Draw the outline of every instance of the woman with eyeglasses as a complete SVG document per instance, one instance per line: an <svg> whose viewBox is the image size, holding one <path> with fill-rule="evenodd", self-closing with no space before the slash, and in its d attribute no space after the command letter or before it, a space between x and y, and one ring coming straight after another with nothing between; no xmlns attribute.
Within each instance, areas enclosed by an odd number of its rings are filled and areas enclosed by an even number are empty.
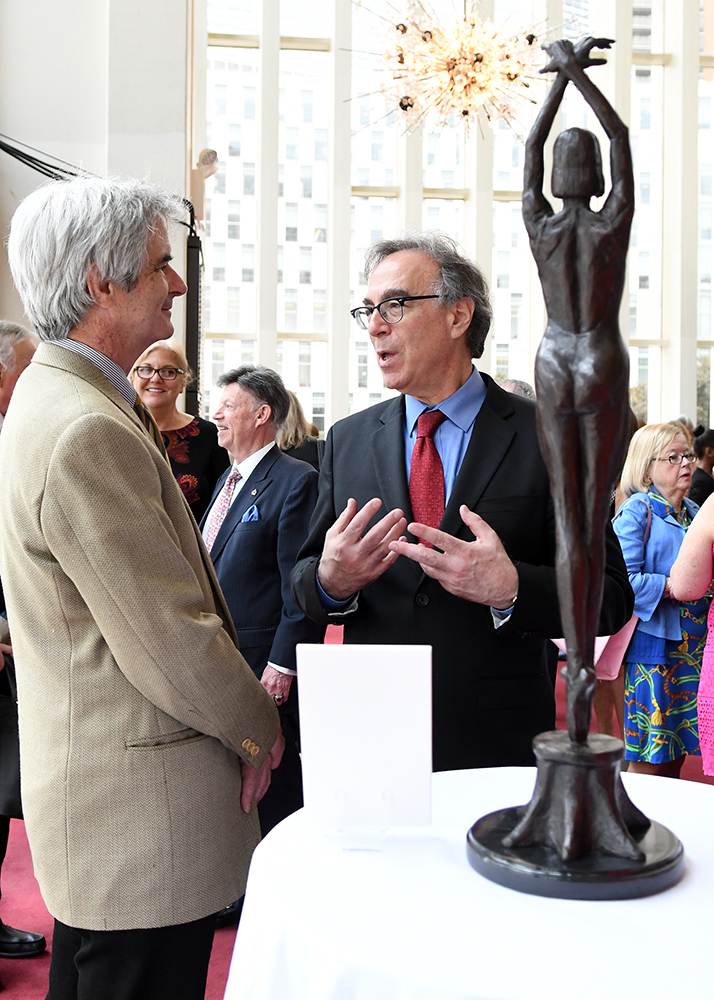
<svg viewBox="0 0 714 1000"><path fill-rule="evenodd" d="M678 422L642 426L632 438L621 477L621 488L627 499L618 512L613 523L621 545L635 597L635 614L639 619L626 655L625 702L625 755L630 771L678 777L686 755L700 753L697 720L697 695L704 646L709 599L701 595L696 600L678 600L679 588L672 589L671 570L698 508L687 496L695 461L687 429Z"/></svg>
<svg viewBox="0 0 714 1000"><path fill-rule="evenodd" d="M196 520L200 521L208 505L216 483L229 464L228 453L218 445L216 425L212 423L179 410L177 404L178 398L193 378L184 350L174 339L156 342L146 349L133 366L130 377L140 399L150 412L163 437L172 469Z"/></svg>

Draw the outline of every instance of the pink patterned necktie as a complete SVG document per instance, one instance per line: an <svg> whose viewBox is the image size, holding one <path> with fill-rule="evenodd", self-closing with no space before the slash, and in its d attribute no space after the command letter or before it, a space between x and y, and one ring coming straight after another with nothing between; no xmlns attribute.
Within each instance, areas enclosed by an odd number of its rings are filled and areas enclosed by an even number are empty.
<svg viewBox="0 0 714 1000"><path fill-rule="evenodd" d="M417 420L417 437L412 454L409 487L409 493L414 521L437 528L443 517L445 506L445 492L443 468L441 460L433 439L433 435L446 416L442 411L435 410L422 413ZM431 547L429 543L422 541L420 543Z"/></svg>
<svg viewBox="0 0 714 1000"><path fill-rule="evenodd" d="M207 527L205 539L207 548L210 553L217 534L229 509L231 501L237 482L242 478L237 468L232 468L213 507Z"/></svg>

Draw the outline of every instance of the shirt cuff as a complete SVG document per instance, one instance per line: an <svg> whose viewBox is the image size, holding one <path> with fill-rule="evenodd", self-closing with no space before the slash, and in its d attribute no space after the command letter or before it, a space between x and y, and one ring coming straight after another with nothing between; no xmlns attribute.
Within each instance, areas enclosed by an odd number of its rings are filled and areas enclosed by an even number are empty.
<svg viewBox="0 0 714 1000"><path fill-rule="evenodd" d="M270 661L268 661L267 666L269 666L280 673L292 676L297 676L297 671L293 669L287 668Z"/></svg>
<svg viewBox="0 0 714 1000"><path fill-rule="evenodd" d="M515 606L515 604L509 608L501 610L501 609L490 608L492 616L494 628L498 629L509 620Z"/></svg>

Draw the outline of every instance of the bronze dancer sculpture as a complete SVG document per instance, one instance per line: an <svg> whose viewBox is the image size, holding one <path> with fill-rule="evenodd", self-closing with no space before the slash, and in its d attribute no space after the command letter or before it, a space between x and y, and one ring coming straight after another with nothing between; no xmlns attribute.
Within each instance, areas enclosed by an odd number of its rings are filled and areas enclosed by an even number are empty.
<svg viewBox="0 0 714 1000"><path fill-rule="evenodd" d="M587 37L575 44L563 39L544 46L551 59L542 72L558 72L526 142L523 214L546 302L548 323L535 363L539 438L550 478L556 519L556 574L563 629L568 651L567 732L541 733L533 742L538 769L535 791L529 805L503 809L481 818L469 831L467 852L472 866L494 881L529 893L576 898L625 898L650 894L674 884L683 874L683 846L669 830L644 816L628 798L619 775L624 744L612 736L588 734L595 686L594 645L604 585L605 533L612 490L621 469L627 447L629 358L619 330L618 312L625 279L628 242L634 210L634 181L627 127L583 70L606 60L590 57L593 48L609 48L613 41ZM552 191L564 204L556 214L543 193L544 146L569 82L576 87L597 116L610 141L611 190L600 212L591 210L591 199L605 193L597 138L588 131L571 128L559 135L554 145Z"/></svg>
<svg viewBox="0 0 714 1000"><path fill-rule="evenodd" d="M595 682L593 652L603 588L605 557L604 529L612 492L625 458L628 433L628 355L619 330L618 313L624 283L627 247L634 208L634 181L627 127L582 69L605 61L590 58L590 49L610 47L610 40L586 38L576 45L562 39L545 47L552 59L542 72L558 72L526 143L523 213L547 308L548 325L537 354L535 368L541 448L549 471L556 514L558 588L563 626L568 652L568 729L571 740L581 743L587 740ZM610 141L611 191L600 212L593 212L589 201L605 192L598 141L592 133L575 127L558 135L553 152L552 192L563 201L562 211L556 214L543 193L544 145L569 81L574 84L594 111Z"/></svg>

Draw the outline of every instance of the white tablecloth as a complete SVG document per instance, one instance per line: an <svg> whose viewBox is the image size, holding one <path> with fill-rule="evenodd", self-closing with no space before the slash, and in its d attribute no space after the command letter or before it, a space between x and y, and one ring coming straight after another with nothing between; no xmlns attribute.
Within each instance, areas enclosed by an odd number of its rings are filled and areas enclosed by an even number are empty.
<svg viewBox="0 0 714 1000"><path fill-rule="evenodd" d="M685 844L686 866L683 881L664 893L643 899L611 902L557 900L518 893L485 880L467 864L465 833L478 817L501 807L521 804L530 800L536 769L505 768L439 773L433 779L433 822L431 828L364 838L324 834L312 829L304 809L277 826L255 852L225 995L228 1000L458 1000L630 1000L639 993L671 999L714 997L714 962L709 951L714 903L714 786L640 775L623 775L630 797L647 815L671 828Z"/></svg>

